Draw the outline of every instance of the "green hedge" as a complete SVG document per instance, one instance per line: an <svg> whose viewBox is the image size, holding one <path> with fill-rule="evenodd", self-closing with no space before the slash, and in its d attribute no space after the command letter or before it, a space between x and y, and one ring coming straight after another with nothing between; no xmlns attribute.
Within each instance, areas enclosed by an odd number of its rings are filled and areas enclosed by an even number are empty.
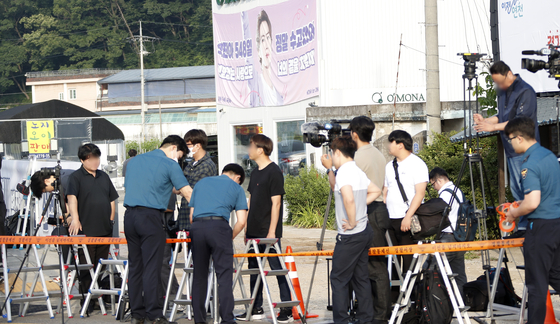
<svg viewBox="0 0 560 324"><path fill-rule="evenodd" d="M330 188L327 175L319 171L313 166L305 168L301 168L298 176L286 175L284 187L286 192L284 198L287 205L288 215L288 223L295 226L306 228L313 228L322 227ZM333 197L328 219L327 228L331 229L335 229L335 214L334 199Z"/></svg>
<svg viewBox="0 0 560 324"><path fill-rule="evenodd" d="M161 142L160 140L156 138L151 138L153 139L146 140L142 146L142 150L140 150L140 143L136 141L126 141L126 150L125 155L126 153L126 158L128 158L128 150L133 149L137 150L138 154L140 154L152 151L160 147Z"/></svg>

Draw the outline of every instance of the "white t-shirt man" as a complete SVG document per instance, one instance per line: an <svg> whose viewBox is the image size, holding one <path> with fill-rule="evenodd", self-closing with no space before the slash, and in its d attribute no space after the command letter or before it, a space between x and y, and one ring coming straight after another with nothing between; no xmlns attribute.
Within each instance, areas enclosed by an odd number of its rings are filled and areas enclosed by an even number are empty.
<svg viewBox="0 0 560 324"><path fill-rule="evenodd" d="M424 161L414 154L410 154L406 159L398 163L399 178L404 190L410 204L416 192L415 185L420 183L429 181L429 176L428 169ZM386 203L389 213L390 219L401 219L405 217L409 207L404 201L395 178L395 173L393 165L393 159L385 166L385 180L384 185L387 189L387 194Z"/></svg>
<svg viewBox="0 0 560 324"><path fill-rule="evenodd" d="M453 230L456 226L459 208L459 204L463 202L463 195L462 191L458 188L456 195L459 200L455 199L453 201L452 207L448 216L450 221L451 225L443 230L442 232L449 233L453 233ZM443 185L438 192L440 198L449 204L451 200L453 194L446 190L448 189L454 192L455 186L452 181L449 181Z"/></svg>
<svg viewBox="0 0 560 324"><path fill-rule="evenodd" d="M335 204L338 233L342 235L348 235L360 233L365 230L368 223L367 206L367 194L370 181L364 172L358 167L354 161L347 162L340 167L337 172L334 191L335 197ZM353 190L354 199L356 211L356 225L353 229L344 231L342 227L344 219L348 220L348 217L340 189L349 184Z"/></svg>

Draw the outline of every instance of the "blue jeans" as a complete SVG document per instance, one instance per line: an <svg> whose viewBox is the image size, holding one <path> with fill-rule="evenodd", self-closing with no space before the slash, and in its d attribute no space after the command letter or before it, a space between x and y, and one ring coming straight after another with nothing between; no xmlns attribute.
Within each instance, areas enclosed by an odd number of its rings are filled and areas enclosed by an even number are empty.
<svg viewBox="0 0 560 324"><path fill-rule="evenodd" d="M516 201L523 200L524 198L524 194L521 187L521 169L523 161L523 156L521 155L519 156L507 158L508 165L510 177L510 187L513 196ZM528 220L526 216L522 216L519 220L518 226L518 230L526 230L527 226Z"/></svg>

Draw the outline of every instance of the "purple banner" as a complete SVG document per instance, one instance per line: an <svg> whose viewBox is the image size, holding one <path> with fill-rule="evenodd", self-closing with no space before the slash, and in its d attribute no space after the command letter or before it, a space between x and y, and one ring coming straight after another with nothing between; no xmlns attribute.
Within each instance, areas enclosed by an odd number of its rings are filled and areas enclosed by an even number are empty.
<svg viewBox="0 0 560 324"><path fill-rule="evenodd" d="M256 8L233 14L213 14L214 38L214 53L216 65L217 103L226 105L240 107L282 106L319 95L318 70L316 0L291 0L279 4Z"/></svg>

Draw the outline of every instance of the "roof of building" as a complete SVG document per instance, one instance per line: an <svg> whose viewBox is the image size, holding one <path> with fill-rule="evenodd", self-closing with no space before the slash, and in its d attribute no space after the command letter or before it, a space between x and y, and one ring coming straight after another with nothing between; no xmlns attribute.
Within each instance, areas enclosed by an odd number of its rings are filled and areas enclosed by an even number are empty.
<svg viewBox="0 0 560 324"><path fill-rule="evenodd" d="M204 66L194 66L169 68L153 69L144 69L144 77L146 82L153 81L176 80L192 79L214 78L215 74L215 69L214 65L208 65ZM132 70L126 70L110 76L98 81L99 84L130 83L140 82L141 77L141 73L140 69L136 69Z"/></svg>
<svg viewBox="0 0 560 324"><path fill-rule="evenodd" d="M80 118L92 118L92 141L115 140L119 139L124 140L124 135L119 128L107 120L88 110L73 104L64 101L56 100L51 100L44 102L24 105L16 107L0 112L0 142L7 143L17 143L21 142L21 120L42 118L46 119L69 118L75 117ZM14 119L16 121L5 121Z"/></svg>
<svg viewBox="0 0 560 324"><path fill-rule="evenodd" d="M537 97L537 119L539 126L548 125L556 123L557 119L557 105L556 107L557 99L554 97ZM452 142L456 142L461 141L466 138L467 140L470 136L471 133L473 137L477 134L473 126L470 131L467 128L466 137L464 130L450 137ZM479 134L479 137L485 137L494 135L499 133L496 131L494 132L483 132Z"/></svg>

